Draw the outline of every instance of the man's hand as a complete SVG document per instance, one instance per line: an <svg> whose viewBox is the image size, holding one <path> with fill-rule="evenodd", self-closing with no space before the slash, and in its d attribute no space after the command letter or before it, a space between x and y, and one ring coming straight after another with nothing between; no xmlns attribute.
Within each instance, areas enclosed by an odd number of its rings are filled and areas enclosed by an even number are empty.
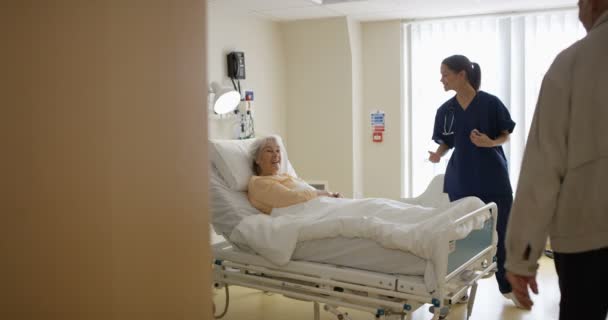
<svg viewBox="0 0 608 320"><path fill-rule="evenodd" d="M538 294L538 288L535 276L524 276L515 274L507 271L506 276L512 287L512 291L515 296L525 309L531 309L533 303L530 297L528 289L529 287L533 293Z"/></svg>
<svg viewBox="0 0 608 320"><path fill-rule="evenodd" d="M472 143L478 147L484 147L488 148L496 146L494 140L490 139L486 134L482 133L476 129L475 129L471 131L470 135L470 139Z"/></svg>

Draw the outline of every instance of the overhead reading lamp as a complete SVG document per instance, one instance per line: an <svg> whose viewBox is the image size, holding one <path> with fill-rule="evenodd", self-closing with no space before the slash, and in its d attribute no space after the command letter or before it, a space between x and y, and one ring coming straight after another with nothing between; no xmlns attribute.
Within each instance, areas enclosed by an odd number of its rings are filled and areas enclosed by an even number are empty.
<svg viewBox="0 0 608 320"><path fill-rule="evenodd" d="M210 86L211 88L210 93L214 93L214 96L212 104L212 108L215 113L220 115L229 113L237 108L240 102L241 98L240 94L237 91L227 87L222 87L218 82L212 82Z"/></svg>

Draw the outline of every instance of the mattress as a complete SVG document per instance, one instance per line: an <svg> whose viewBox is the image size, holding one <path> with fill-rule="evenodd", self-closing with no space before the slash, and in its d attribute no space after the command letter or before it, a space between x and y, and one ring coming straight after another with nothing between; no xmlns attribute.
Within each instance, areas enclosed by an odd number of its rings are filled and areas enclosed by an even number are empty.
<svg viewBox="0 0 608 320"><path fill-rule="evenodd" d="M425 271L426 260L410 253L398 250L387 249L370 240L355 238L352 239L341 237L327 239L304 241L298 243L291 260L320 263L388 274L415 276L423 276ZM233 244L238 249L247 253L256 254L255 251L241 244L237 245Z"/></svg>
<svg viewBox="0 0 608 320"><path fill-rule="evenodd" d="M291 260L298 260L322 263L384 273L407 275L424 275L426 263L426 260L409 253L398 250L387 249L368 239L336 237L328 239L304 241L298 243Z"/></svg>

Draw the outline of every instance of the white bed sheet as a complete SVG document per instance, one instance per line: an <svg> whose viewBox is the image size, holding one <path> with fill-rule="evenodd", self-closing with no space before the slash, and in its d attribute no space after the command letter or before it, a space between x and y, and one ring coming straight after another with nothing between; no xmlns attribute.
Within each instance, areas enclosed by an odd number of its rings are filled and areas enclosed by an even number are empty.
<svg viewBox="0 0 608 320"><path fill-rule="evenodd" d="M230 240L239 244L246 244L260 254L276 264L283 265L290 261L297 244L302 241L332 238L341 236L349 238L362 238L375 241L385 248L402 250L426 259L433 259L437 253L437 244L445 241L463 239L471 230L480 229L490 213L484 213L456 226L452 223L459 218L483 206L484 202L474 197L467 197L452 203L445 208L428 208L383 198L352 199L340 199L324 197L319 197L306 202L283 208L274 208L269 216L261 214L244 217L231 233Z"/></svg>
<svg viewBox="0 0 608 320"><path fill-rule="evenodd" d="M274 208L270 215L256 215L244 217L229 236L231 241L238 244L246 244L258 253L281 267L290 261L298 242L310 240L319 240L341 236L349 238L362 238L375 241L385 248L402 250L426 259L427 263L424 274L425 281L429 292L436 289L447 270L447 256L443 251L448 241L465 238L472 230L480 229L490 216L490 212L483 212L456 225L453 224L457 219L482 207L484 203L476 197L467 197L452 203L446 208L428 208L386 199L375 198L363 199L340 199L320 197L306 202L284 208Z"/></svg>

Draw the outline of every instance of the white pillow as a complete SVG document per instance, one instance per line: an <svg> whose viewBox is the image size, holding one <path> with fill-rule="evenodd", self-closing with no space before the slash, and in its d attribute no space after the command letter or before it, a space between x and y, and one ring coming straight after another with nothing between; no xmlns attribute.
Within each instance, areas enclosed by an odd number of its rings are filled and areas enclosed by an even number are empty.
<svg viewBox="0 0 608 320"><path fill-rule="evenodd" d="M210 197L212 218L212 222L214 229L228 240L234 227L245 217L252 215L263 214L252 206L249 201L245 192L230 190L219 174L217 168L211 164L210 173Z"/></svg>
<svg viewBox="0 0 608 320"><path fill-rule="evenodd" d="M253 174L253 155L255 142L264 138L253 138L255 139L235 140L220 140L210 139L210 159L212 163L217 169L224 181L231 190L240 191L246 191L250 179ZM275 135L281 151L282 162L279 173L287 173L293 176L297 176L288 159L286 150L280 137Z"/></svg>

